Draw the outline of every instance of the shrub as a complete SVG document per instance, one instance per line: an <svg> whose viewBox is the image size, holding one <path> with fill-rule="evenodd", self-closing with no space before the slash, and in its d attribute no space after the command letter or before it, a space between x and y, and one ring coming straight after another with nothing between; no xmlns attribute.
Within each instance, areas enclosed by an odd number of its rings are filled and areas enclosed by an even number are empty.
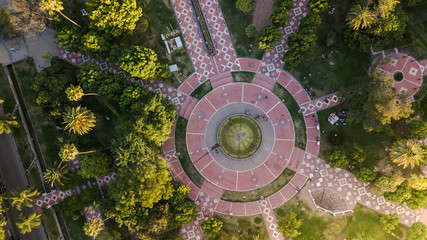
<svg viewBox="0 0 427 240"><path fill-rule="evenodd" d="M424 139L427 135L427 122L423 121L412 121L406 126L405 130L405 134L407 138Z"/></svg>
<svg viewBox="0 0 427 240"><path fill-rule="evenodd" d="M257 34L257 30L255 25L253 24L251 24L247 26L245 30L246 34L248 38L255 38Z"/></svg>
<svg viewBox="0 0 427 240"><path fill-rule="evenodd" d="M221 232L223 227L223 222L217 218L215 217L210 217L210 218L206 220L207 221L201 223L201 227L204 231L204 235L210 237L214 237L218 236Z"/></svg>
<svg viewBox="0 0 427 240"><path fill-rule="evenodd" d="M356 165L361 163L365 161L366 157L366 155L363 150L363 149L356 147L350 151L348 155L349 161L352 165Z"/></svg>
<svg viewBox="0 0 427 240"><path fill-rule="evenodd" d="M345 155L342 155L340 151L335 151L326 159L326 163L330 165L333 168L342 168L346 167L348 163Z"/></svg>
<svg viewBox="0 0 427 240"><path fill-rule="evenodd" d="M408 232L407 239L408 240L427 240L427 226L420 222L417 222L412 225Z"/></svg>
<svg viewBox="0 0 427 240"><path fill-rule="evenodd" d="M328 4L327 0L313 0L309 2L308 6L311 11L315 13L317 13L322 12L326 10L328 6Z"/></svg>
<svg viewBox="0 0 427 240"><path fill-rule="evenodd" d="M370 169L366 168L361 168L360 171L355 174L356 179L363 182L367 183L375 179L377 175L378 174L374 172Z"/></svg>
<svg viewBox="0 0 427 240"><path fill-rule="evenodd" d="M254 223L259 224L263 221L262 220L260 217L257 217L254 219Z"/></svg>
<svg viewBox="0 0 427 240"><path fill-rule="evenodd" d="M237 0L236 3L236 8L246 14L251 12L255 9L254 8L253 0Z"/></svg>
<svg viewBox="0 0 427 240"><path fill-rule="evenodd" d="M105 175L112 171L113 165L113 159L105 153L103 152L95 152L97 153L93 153L82 155L80 156L80 160L82 167L82 169L77 173L83 177L87 178L91 178L96 177L100 175Z"/></svg>
<svg viewBox="0 0 427 240"><path fill-rule="evenodd" d="M81 191L80 194L77 194L66 198L58 204L53 207L56 210L61 210L65 212L67 214L72 214L76 211L79 211L88 206L100 200L100 193L98 187L94 187L89 189Z"/></svg>
<svg viewBox="0 0 427 240"><path fill-rule="evenodd" d="M384 215L380 218L380 221L383 225L383 230L388 233L391 233L392 229L393 231L399 223L399 219L400 220L397 214L395 212L394 214Z"/></svg>
<svg viewBox="0 0 427 240"><path fill-rule="evenodd" d="M280 39L281 38L281 34L280 32L275 26L269 25L262 29L258 37L257 41L260 49L266 50L270 50L270 48L276 44Z"/></svg>
<svg viewBox="0 0 427 240"><path fill-rule="evenodd" d="M288 17L288 10L283 6L279 6L278 8L274 9L274 10L270 16L270 18L269 18L273 25L277 27L285 27Z"/></svg>

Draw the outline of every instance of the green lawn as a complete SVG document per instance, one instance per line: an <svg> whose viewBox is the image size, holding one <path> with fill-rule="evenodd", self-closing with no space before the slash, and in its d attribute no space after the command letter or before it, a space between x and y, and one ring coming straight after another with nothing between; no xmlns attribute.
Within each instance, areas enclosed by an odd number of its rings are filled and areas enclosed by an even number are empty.
<svg viewBox="0 0 427 240"><path fill-rule="evenodd" d="M245 28L252 23L252 14L246 14L236 9L235 4L236 0L220 0L219 2L225 19L232 39L236 50L237 56L242 57L249 57L259 59L263 59L264 51L259 49L255 38L251 39L246 36Z"/></svg>
<svg viewBox="0 0 427 240"><path fill-rule="evenodd" d="M306 131L304 118L302 114L298 112L300 108L299 108L298 104L292 96L284 87L279 84L276 84L273 90L273 92L278 98L282 100L284 99L284 103L291 115L293 121L295 132L295 146L296 146L302 149L305 149L306 145Z"/></svg>
<svg viewBox="0 0 427 240"><path fill-rule="evenodd" d="M242 71L237 71L239 72L232 72L232 75L234 82L245 82L249 83L253 80L255 73Z"/></svg>
<svg viewBox="0 0 427 240"><path fill-rule="evenodd" d="M300 229L301 235L294 239L308 240L329 239L372 239L391 240L395 239L392 235L385 232L382 228L382 224L379 222L380 214L362 205L358 204L356 206L353 213L347 214L344 216L333 216L316 209L312 209L305 201L301 200L299 194L279 208L275 209L276 215L279 219L289 212L294 212L298 214L298 218L303 219L302 225ZM403 235L406 231L407 227L401 224L393 232L397 235L403 237Z"/></svg>
<svg viewBox="0 0 427 240"><path fill-rule="evenodd" d="M180 153L179 160L183 169L187 175L192 181L195 184L199 187L203 185L204 178L198 171L193 164L188 153L186 145L186 128L188 121L182 117L178 117L176 121L175 136L176 151Z"/></svg>
<svg viewBox="0 0 427 240"><path fill-rule="evenodd" d="M46 229L49 239L58 239L60 236L56 223L55 219L53 215L54 214L52 209L43 209L42 217L43 223Z"/></svg>
<svg viewBox="0 0 427 240"><path fill-rule="evenodd" d="M41 192L44 192L43 183L40 175L36 165L34 165L34 166L28 174L28 177L31 185L35 186L35 188Z"/></svg>
<svg viewBox="0 0 427 240"><path fill-rule="evenodd" d="M75 221L72 216L65 214L63 214L64 218L67 228L69 235L71 240L90 240L91 238L85 235L83 228L85 221L85 217L83 216L79 216Z"/></svg>
<svg viewBox="0 0 427 240"><path fill-rule="evenodd" d="M319 97L331 92L354 85L356 83L368 80L367 75L368 69L371 63L370 54L353 51L347 47L343 37L343 32L345 25L345 17L348 9L353 1L351 0L333 0L330 5L336 7L335 14L331 15L325 13L322 17L322 23L317 32L318 39L315 47L304 55L304 59L298 67L291 72L300 83L305 87L312 87L312 98ZM335 44L330 47L326 47L326 36L331 31L336 32ZM327 57L325 59L320 58L324 52Z"/></svg>
<svg viewBox="0 0 427 240"><path fill-rule="evenodd" d="M194 90L190 95L190 96L200 100L201 99L208 93L211 91L212 91L212 86L210 80L206 81L200 85L195 89Z"/></svg>
<svg viewBox="0 0 427 240"><path fill-rule="evenodd" d="M164 64L177 64L180 72L179 81L176 77L172 77L170 84L176 87L178 87L194 70L193 66L185 45L184 39L177 21L175 13L170 1L141 0L137 0L137 3L142 7L144 16L148 19L149 25L148 30L142 34L136 32L131 38L129 42L134 45L138 45L151 48L158 54L160 61ZM171 55L171 59L168 59L166 52L166 48L160 34L167 34L171 28L178 31L178 34L183 42L184 47L178 50L174 50Z"/></svg>
<svg viewBox="0 0 427 240"><path fill-rule="evenodd" d="M408 41L410 42L406 45L399 48L408 53L413 56L419 60L427 59L427 15L425 14L425 10L427 7L427 2L424 1L417 6L409 9L407 11L409 18L408 26L407 27L409 34Z"/></svg>
<svg viewBox="0 0 427 240"><path fill-rule="evenodd" d="M269 239L268 233L264 223L261 215L250 216L246 217L232 217L218 214L216 215L223 223L223 231L217 239L233 239L232 236L237 237L234 239L248 240L256 239L255 236L258 235L260 240L264 240Z"/></svg>
<svg viewBox="0 0 427 240"><path fill-rule="evenodd" d="M252 191L242 192L225 190L222 199L227 201L234 202L250 202L260 200L261 196L266 197L270 196L275 193L282 188L291 180L295 173L289 169L285 169L276 179L269 184L265 186Z"/></svg>
<svg viewBox="0 0 427 240"><path fill-rule="evenodd" d="M332 152L338 150L345 154L352 150L355 147L362 148L367 156L365 162L363 162L362 166L372 169L380 160L386 156L385 148L383 144L392 141L383 133L378 133L372 132L368 133L363 130L363 126L361 124L353 123L345 125L331 125L328 121L329 115L333 112L341 112L346 110L340 106L336 106L317 113L320 123L320 129L322 130L321 139L322 143L320 146L320 157L324 159L328 157ZM343 145L337 146L333 146L327 139L327 134L331 132L340 132L345 138Z"/></svg>

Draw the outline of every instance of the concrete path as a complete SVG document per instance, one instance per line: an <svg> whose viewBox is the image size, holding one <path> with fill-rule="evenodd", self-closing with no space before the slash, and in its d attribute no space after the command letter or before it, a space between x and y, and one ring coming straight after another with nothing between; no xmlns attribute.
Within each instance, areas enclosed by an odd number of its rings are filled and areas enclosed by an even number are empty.
<svg viewBox="0 0 427 240"><path fill-rule="evenodd" d="M55 31L47 27L46 30L38 36L25 36L29 51L34 60L34 64L38 72L39 72L45 68L50 66L50 58L60 55L59 54L56 44L56 38L54 37Z"/></svg>

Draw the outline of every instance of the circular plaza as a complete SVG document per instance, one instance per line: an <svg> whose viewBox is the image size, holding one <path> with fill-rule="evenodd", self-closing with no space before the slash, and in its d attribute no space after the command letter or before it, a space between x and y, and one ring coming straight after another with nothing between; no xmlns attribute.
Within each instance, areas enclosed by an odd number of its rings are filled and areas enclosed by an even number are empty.
<svg viewBox="0 0 427 240"><path fill-rule="evenodd" d="M294 149L294 128L291 116L287 109L280 99L269 90L255 84L243 83L230 83L217 88L205 95L197 104L189 117L186 133L187 150L193 164L205 179L223 189L234 191L247 191L256 189L264 186L271 182L281 174L288 164Z"/></svg>

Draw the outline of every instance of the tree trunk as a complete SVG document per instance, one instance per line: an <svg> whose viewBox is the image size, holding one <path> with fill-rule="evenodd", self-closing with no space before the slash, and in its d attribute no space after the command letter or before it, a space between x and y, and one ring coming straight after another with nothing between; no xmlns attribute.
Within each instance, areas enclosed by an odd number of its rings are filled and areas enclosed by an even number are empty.
<svg viewBox="0 0 427 240"><path fill-rule="evenodd" d="M79 27L80 29L81 27L81 26L66 16L60 11L58 11L62 16L71 22L75 25Z"/></svg>

